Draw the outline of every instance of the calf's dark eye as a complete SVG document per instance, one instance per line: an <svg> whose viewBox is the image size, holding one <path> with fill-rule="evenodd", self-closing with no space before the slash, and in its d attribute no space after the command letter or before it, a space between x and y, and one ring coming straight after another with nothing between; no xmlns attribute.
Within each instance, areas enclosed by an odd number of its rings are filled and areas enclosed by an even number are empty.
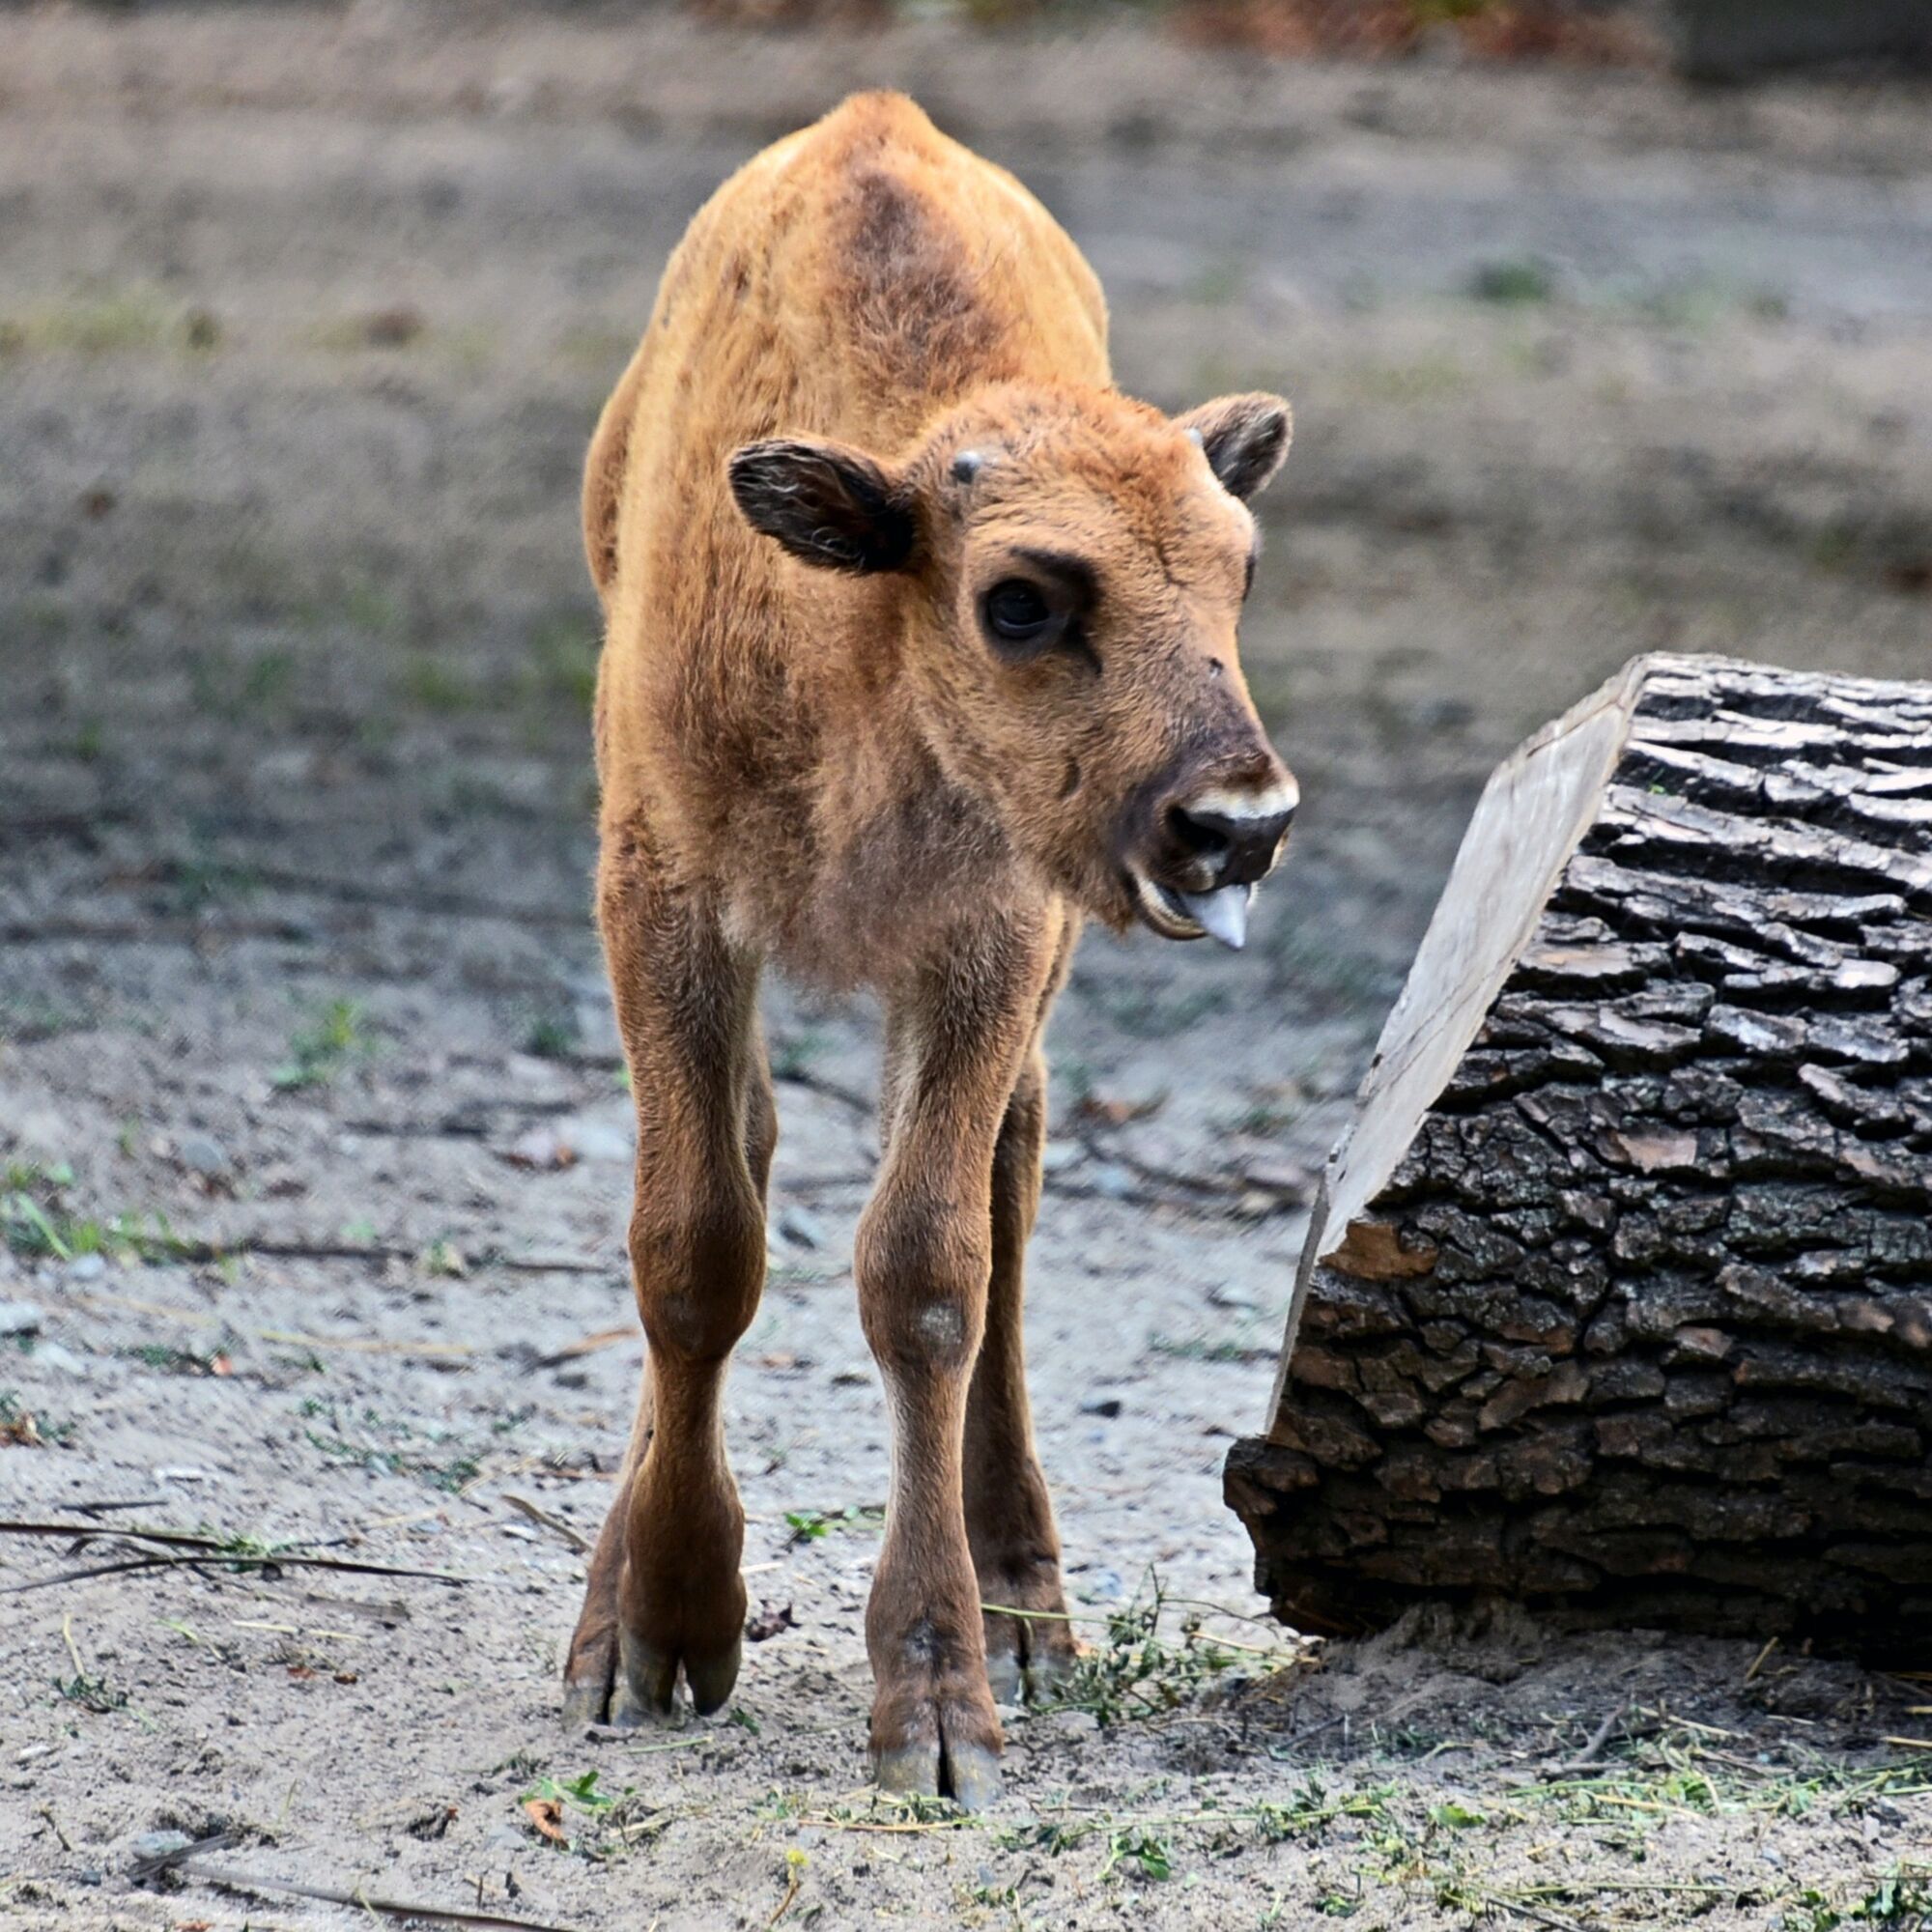
<svg viewBox="0 0 1932 1932"><path fill-rule="evenodd" d="M1057 626L1060 619L1037 588L1027 581L1015 579L997 583L984 597L983 613L987 628L997 639L1015 643L1026 643L1039 640Z"/></svg>

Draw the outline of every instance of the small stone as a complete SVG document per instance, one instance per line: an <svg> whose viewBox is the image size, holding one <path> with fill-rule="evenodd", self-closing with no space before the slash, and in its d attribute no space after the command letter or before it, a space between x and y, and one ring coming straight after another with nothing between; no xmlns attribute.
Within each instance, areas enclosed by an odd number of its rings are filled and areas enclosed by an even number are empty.
<svg viewBox="0 0 1932 1932"><path fill-rule="evenodd" d="M778 1232L786 1242L810 1250L816 1250L824 1246L826 1236L821 1223L810 1211L795 1206L786 1206L778 1216Z"/></svg>
<svg viewBox="0 0 1932 1932"><path fill-rule="evenodd" d="M1093 1170L1092 1182L1095 1192L1109 1199L1122 1200L1129 1198L1134 1192L1136 1184L1133 1173L1122 1164L1103 1161Z"/></svg>
<svg viewBox="0 0 1932 1932"><path fill-rule="evenodd" d="M1091 1397L1081 1403L1079 1410L1083 1413L1107 1418L1116 1418L1122 1413L1123 1406L1121 1397L1108 1395Z"/></svg>
<svg viewBox="0 0 1932 1932"><path fill-rule="evenodd" d="M177 1158L185 1168L208 1179L223 1178L230 1168L229 1156L218 1141L207 1133L195 1132L185 1136L178 1150Z"/></svg>
<svg viewBox="0 0 1932 1932"><path fill-rule="evenodd" d="M0 1336L24 1336L38 1334L44 1321L43 1312L38 1305L26 1302L0 1302Z"/></svg>
<svg viewBox="0 0 1932 1932"><path fill-rule="evenodd" d="M70 1279L76 1281L89 1281L98 1279L104 1274L106 1267L105 1258L99 1253L88 1253L76 1257L69 1264L67 1271Z"/></svg>
<svg viewBox="0 0 1932 1932"><path fill-rule="evenodd" d="M36 1346L33 1358L37 1365L71 1375L84 1375L88 1373L88 1365L84 1359L59 1343L43 1341Z"/></svg>
<svg viewBox="0 0 1932 1932"><path fill-rule="evenodd" d="M1043 1173L1052 1176L1065 1172L1078 1164L1084 1156L1084 1149L1077 1141L1062 1139L1047 1141L1042 1149L1041 1167Z"/></svg>
<svg viewBox="0 0 1932 1932"><path fill-rule="evenodd" d="M129 1849L131 1861L138 1864L172 1858L187 1850L193 1841L187 1833L179 1830L155 1830L138 1834L132 1841Z"/></svg>

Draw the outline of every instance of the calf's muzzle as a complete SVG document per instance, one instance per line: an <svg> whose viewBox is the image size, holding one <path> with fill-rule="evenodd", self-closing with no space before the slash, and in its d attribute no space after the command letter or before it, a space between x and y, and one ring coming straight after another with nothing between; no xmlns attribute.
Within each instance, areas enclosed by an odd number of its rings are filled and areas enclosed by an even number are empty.
<svg viewBox="0 0 1932 1932"><path fill-rule="evenodd" d="M1254 887L1276 864L1299 801L1294 780L1276 764L1265 776L1239 787L1222 781L1170 794L1153 810L1151 836L1132 880L1145 921L1164 937L1186 938L1208 935L1237 951L1244 943L1248 908Z"/></svg>

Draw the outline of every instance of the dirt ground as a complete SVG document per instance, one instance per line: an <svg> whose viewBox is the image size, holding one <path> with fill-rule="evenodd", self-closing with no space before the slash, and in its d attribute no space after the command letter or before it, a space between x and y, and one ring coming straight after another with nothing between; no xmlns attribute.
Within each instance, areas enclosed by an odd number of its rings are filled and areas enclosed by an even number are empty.
<svg viewBox="0 0 1932 1932"><path fill-rule="evenodd" d="M134 1548L0 1535L0 1917L44 1927L352 1926L370 1914L290 1887L582 1928L876 1924L1422 1927L1925 1923L1931 1884L1932 1685L1731 1642L1557 1634L1516 1617L1419 1614L1373 1641L1321 1646L1258 1622L1244 1533L1219 1498L1226 1442L1260 1421L1310 1189L1490 763L1638 649L1663 645L1897 676L1932 673L1932 99L1886 85L1691 96L1650 74L1258 65L1112 26L1079 41L970 35L938 19L862 37L729 38L666 14L363 6L0 14L0 1433L4 1516L202 1532L213 1561L66 1578ZM1090 938L1054 1029L1054 1134L1029 1308L1035 1403L1075 1600L1096 1650L1067 1710L1011 1718L1007 1801L966 1824L867 1795L862 1614L885 1482L885 1419L850 1295L850 1236L872 1162L870 1015L769 994L781 1107L769 1290L727 1396L759 1632L728 1715L660 1734L560 1733L556 1675L639 1367L622 1255L630 1125L589 921L585 698L596 647L574 512L580 454L685 218L735 161L864 80L899 82L1045 196L1108 283L1122 381L1167 406L1255 384L1292 394L1299 423L1246 634L1253 681L1308 803L1245 954ZM168 1832L225 1838L183 1872L140 1875Z"/></svg>

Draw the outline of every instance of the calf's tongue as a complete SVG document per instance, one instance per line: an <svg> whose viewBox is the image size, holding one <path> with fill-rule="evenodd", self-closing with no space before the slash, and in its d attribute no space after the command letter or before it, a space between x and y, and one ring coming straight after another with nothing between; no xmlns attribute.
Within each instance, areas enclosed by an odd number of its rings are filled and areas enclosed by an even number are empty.
<svg viewBox="0 0 1932 1932"><path fill-rule="evenodd" d="M1232 950L1239 950L1244 946L1248 908L1253 888L1246 885L1228 885L1208 893L1181 892L1178 895L1188 912L1209 935Z"/></svg>

